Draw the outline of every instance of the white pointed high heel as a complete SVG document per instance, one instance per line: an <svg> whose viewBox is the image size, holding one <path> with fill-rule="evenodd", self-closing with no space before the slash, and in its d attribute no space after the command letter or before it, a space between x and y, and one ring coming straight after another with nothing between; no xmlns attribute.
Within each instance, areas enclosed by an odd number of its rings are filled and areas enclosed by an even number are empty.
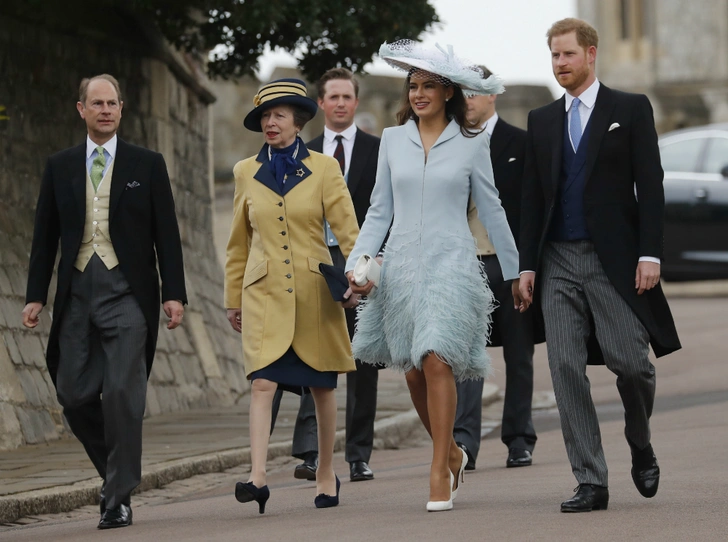
<svg viewBox="0 0 728 542"><path fill-rule="evenodd" d="M426 507L428 512L445 511L453 509L453 496L452 487L454 483L454 477L451 471L450 474L450 499L446 501L428 501Z"/></svg>
<svg viewBox="0 0 728 542"><path fill-rule="evenodd" d="M462 455L462 459L460 468L458 474L457 478L458 482L458 486L457 489L452 490L452 500L454 500L457 496L460 486L464 481L464 471L468 461L468 457L466 452L461 449Z"/></svg>

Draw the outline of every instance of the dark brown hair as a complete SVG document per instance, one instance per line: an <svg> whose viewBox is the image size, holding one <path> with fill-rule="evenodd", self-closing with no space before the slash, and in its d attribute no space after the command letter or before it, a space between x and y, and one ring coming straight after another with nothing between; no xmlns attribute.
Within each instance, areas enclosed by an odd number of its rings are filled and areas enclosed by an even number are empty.
<svg viewBox="0 0 728 542"><path fill-rule="evenodd" d="M308 111L302 108L292 105L288 105L292 109L293 115L293 121L295 126L301 129L313 118L313 115Z"/></svg>
<svg viewBox="0 0 728 542"><path fill-rule="evenodd" d="M118 101L121 102L122 98L119 84L116 78L108 74L101 74L88 78L84 78L81 82L79 88L79 101L85 106L89 84L93 81L98 80L104 80L112 84L117 94Z"/></svg>
<svg viewBox="0 0 728 542"><path fill-rule="evenodd" d="M468 121L466 116L467 106L463 92L459 86L450 82L454 91L452 97L445 103L445 113L448 120L454 119L460 127L461 134L466 137L474 137L480 133L477 124ZM404 125L410 119L414 119L417 123L419 120L410 103L409 98L410 75L408 75L405 81L401 102L401 106L396 115L398 125Z"/></svg>
<svg viewBox="0 0 728 542"><path fill-rule="evenodd" d="M353 85L355 94L355 98L358 98L359 88L359 84L351 71L346 68L341 67L339 68L334 68L330 69L323 74L317 83L318 98L323 100L326 90L326 82L337 79L351 81Z"/></svg>
<svg viewBox="0 0 728 542"><path fill-rule="evenodd" d="M552 38L573 32L576 33L577 42L582 48L587 49L592 46L598 47L598 34L595 28L585 21L575 18L566 18L556 22L551 26L546 35L547 39L547 43L550 48Z"/></svg>

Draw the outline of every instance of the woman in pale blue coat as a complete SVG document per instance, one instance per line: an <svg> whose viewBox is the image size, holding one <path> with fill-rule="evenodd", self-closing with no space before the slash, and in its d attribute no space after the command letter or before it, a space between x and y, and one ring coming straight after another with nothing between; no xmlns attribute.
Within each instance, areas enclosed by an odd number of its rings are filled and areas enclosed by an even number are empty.
<svg viewBox="0 0 728 542"><path fill-rule="evenodd" d="M428 51L413 42L383 44L379 56L408 73L402 109L398 115L399 126L384 130L381 141L377 177L370 208L346 268L354 293L369 296L358 316L357 331L352 345L355 357L370 363L379 363L405 372L413 403L423 423L433 439L433 458L431 467L428 511L449 510L460 483L467 457L452 438L457 398L455 380L488 377L490 365L486 347L494 301L477 259L475 243L467 223L468 200L471 194L495 247L505 280L518 279L518 253L494 184L487 133L474 131L465 118L466 106L462 90L480 95L502 92L502 86L494 77L484 80L478 70L464 65L448 51ZM352 272L360 255L377 253L389 231L379 286L356 286Z"/></svg>

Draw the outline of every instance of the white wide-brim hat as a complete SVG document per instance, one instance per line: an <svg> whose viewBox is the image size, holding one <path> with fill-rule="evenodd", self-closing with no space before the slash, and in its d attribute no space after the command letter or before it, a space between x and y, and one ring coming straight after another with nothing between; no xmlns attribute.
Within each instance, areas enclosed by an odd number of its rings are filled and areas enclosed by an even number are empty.
<svg viewBox="0 0 728 542"><path fill-rule="evenodd" d="M484 95L499 94L504 92L502 81L496 76L492 75L484 80L482 71L478 66L468 63L454 55L452 46L448 45L447 51L438 44L432 49L424 47L421 43L410 40L401 40L391 43L385 43L380 46L379 56L390 65L409 74L414 70L424 71L439 76L456 85L467 95Z"/></svg>

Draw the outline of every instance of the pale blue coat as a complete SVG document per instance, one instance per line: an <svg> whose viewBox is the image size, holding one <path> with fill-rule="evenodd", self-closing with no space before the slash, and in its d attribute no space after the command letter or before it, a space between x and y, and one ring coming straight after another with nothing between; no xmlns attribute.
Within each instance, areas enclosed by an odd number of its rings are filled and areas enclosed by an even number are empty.
<svg viewBox="0 0 728 542"><path fill-rule="evenodd" d="M518 253L495 187L490 157L488 136L484 132L472 138L462 136L458 123L451 121L431 149L426 162L422 143L416 123L411 120L402 126L385 129L381 140L376 183L368 213L346 267L350 271L361 254L376 255L392 225L385 252L381 282L359 311L356 334L352 344L355 358L405 371L421 367L422 358L432 351L451 366L458 380L487 376L491 364L485 350L494 302L476 256L475 242L468 226L467 211L469 196L473 196L479 215L497 252L505 280L518 278Z"/></svg>

